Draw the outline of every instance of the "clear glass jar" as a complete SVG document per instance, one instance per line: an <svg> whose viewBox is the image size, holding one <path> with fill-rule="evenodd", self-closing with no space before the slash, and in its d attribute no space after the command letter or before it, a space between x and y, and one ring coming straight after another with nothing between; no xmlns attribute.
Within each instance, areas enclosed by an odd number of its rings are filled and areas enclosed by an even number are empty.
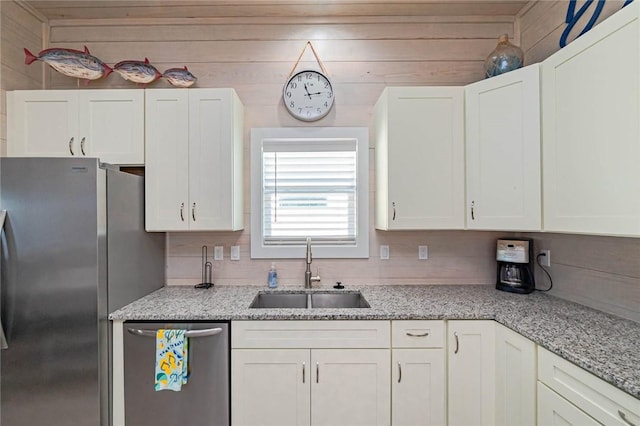
<svg viewBox="0 0 640 426"><path fill-rule="evenodd" d="M486 59L484 64L485 74L485 78L488 78L508 72L522 67L524 56L522 49L510 43L507 34L502 34L499 38L497 46L489 55Z"/></svg>

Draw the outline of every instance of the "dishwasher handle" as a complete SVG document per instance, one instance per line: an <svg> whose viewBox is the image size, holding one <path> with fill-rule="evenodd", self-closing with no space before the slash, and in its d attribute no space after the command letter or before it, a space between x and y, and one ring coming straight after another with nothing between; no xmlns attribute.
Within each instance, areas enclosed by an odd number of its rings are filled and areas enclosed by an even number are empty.
<svg viewBox="0 0 640 426"><path fill-rule="evenodd" d="M221 333L223 328L209 328L211 329L191 330L187 330L185 333L185 337L190 338L202 337L213 336ZM139 329L133 329L129 328L128 332L135 335L149 337L156 337L157 330Z"/></svg>

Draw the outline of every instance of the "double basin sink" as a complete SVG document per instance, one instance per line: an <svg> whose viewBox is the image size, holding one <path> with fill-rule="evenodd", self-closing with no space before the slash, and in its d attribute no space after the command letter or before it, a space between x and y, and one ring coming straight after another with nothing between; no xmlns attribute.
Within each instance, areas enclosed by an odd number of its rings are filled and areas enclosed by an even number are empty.
<svg viewBox="0 0 640 426"><path fill-rule="evenodd" d="M249 307L254 308L304 308L308 309L313 308L370 308L370 306L360 292L301 292L276 292L272 293L266 292L259 292Z"/></svg>

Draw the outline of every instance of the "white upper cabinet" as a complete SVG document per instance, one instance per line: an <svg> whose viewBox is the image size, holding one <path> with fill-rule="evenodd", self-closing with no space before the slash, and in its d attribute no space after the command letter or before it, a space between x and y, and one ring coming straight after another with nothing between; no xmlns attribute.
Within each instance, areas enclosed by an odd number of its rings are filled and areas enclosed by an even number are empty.
<svg viewBox="0 0 640 426"><path fill-rule="evenodd" d="M535 231L541 229L541 178L540 147L540 88L539 65L536 64L465 86L466 136L466 221L468 229Z"/></svg>
<svg viewBox="0 0 640 426"><path fill-rule="evenodd" d="M464 87L386 87L375 106L374 130L375 134L375 177L376 187L375 220L376 228L381 230L464 229Z"/></svg>
<svg viewBox="0 0 640 426"><path fill-rule="evenodd" d="M144 90L30 90L8 92L8 141L7 148L8 156L67 157L97 157L103 162L117 164L140 165L144 164Z"/></svg>
<svg viewBox="0 0 640 426"><path fill-rule="evenodd" d="M640 3L633 2L546 60L542 64L543 206L543 227L545 231L628 236L640 236L640 125L640 29L638 21Z"/></svg>
<svg viewBox="0 0 640 426"><path fill-rule="evenodd" d="M243 228L242 166L243 162L243 106L233 89L147 89L146 94L146 227L147 231L239 230Z"/></svg>

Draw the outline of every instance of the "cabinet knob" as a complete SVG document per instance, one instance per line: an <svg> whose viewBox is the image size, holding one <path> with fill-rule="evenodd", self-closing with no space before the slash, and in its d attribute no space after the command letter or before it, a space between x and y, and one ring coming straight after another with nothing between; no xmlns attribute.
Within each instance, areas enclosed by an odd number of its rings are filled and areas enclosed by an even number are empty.
<svg viewBox="0 0 640 426"><path fill-rule="evenodd" d="M180 210L180 217L182 222L184 222L184 203L181 203Z"/></svg>
<svg viewBox="0 0 640 426"><path fill-rule="evenodd" d="M456 332L454 332L455 342L456 346L455 347L454 354L457 354L459 351L459 340L458 336Z"/></svg>
<svg viewBox="0 0 640 426"><path fill-rule="evenodd" d="M74 150L73 152L73 147L74 137L71 137L68 144L69 144L69 149L70 153L72 156L75 155Z"/></svg>
<svg viewBox="0 0 640 426"><path fill-rule="evenodd" d="M196 203L194 202L192 206L192 218L195 223L196 220L195 212L196 208Z"/></svg>
<svg viewBox="0 0 640 426"><path fill-rule="evenodd" d="M392 221L395 221L396 217L396 204L397 203L393 202L392 203L393 210Z"/></svg>
<svg viewBox="0 0 640 426"><path fill-rule="evenodd" d="M87 156L86 155L84 148L86 137L83 137L81 140L81 145L80 143L81 148L81 152L83 156Z"/></svg>
<svg viewBox="0 0 640 426"><path fill-rule="evenodd" d="M475 220L474 211L475 201L472 201L471 204L471 219L474 220Z"/></svg>

